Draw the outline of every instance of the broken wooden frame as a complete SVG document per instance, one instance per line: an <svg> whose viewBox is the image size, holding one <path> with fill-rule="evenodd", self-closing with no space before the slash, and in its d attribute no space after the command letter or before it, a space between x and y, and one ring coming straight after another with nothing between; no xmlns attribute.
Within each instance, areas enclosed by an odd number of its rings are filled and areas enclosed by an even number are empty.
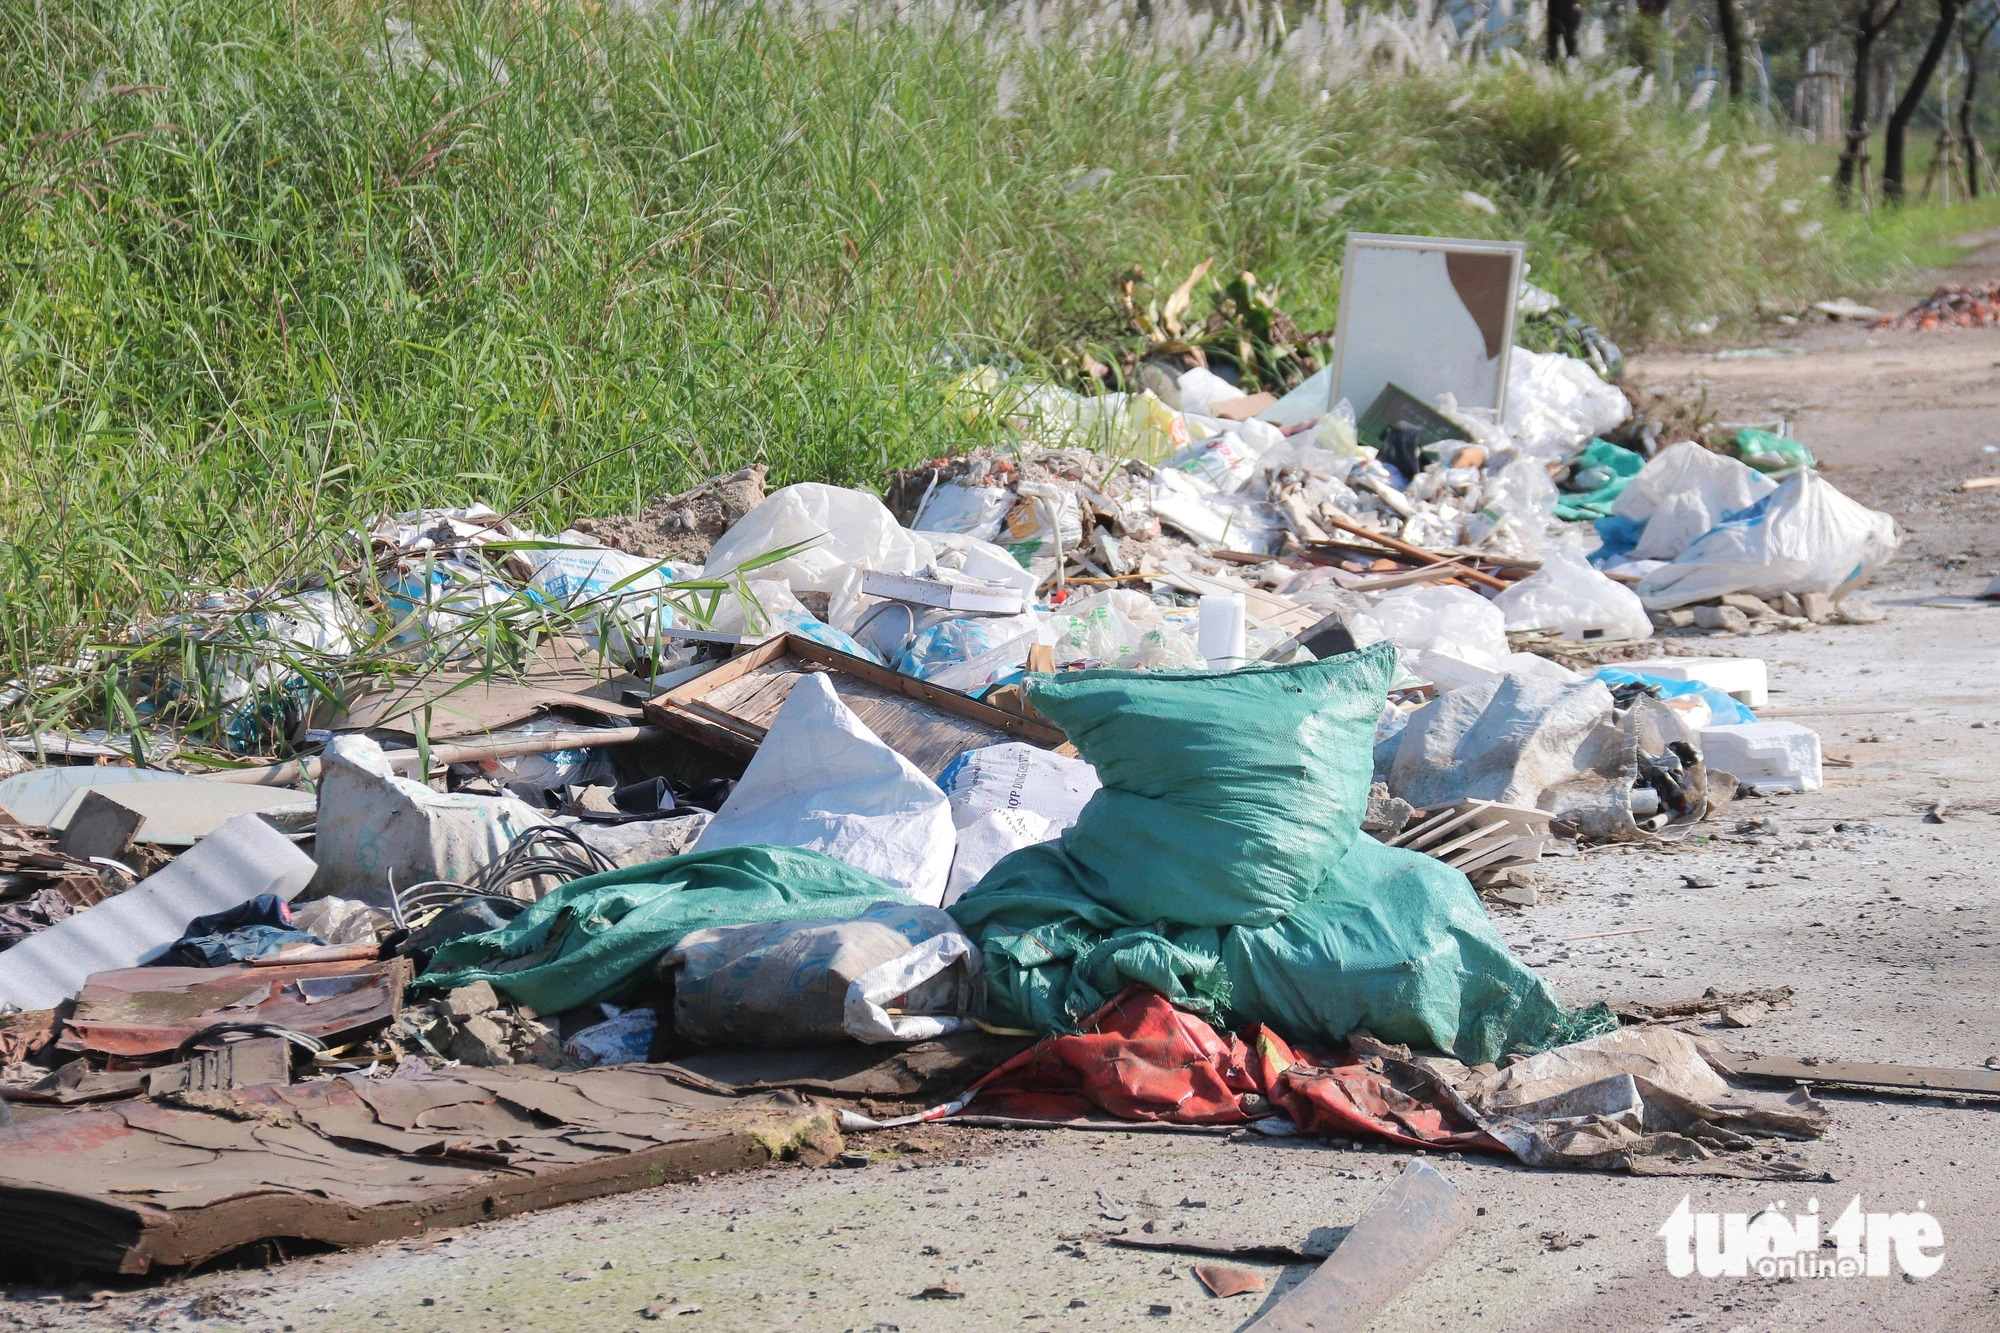
<svg viewBox="0 0 2000 1333"><path fill-rule="evenodd" d="M995 708L958 693L795 635L778 636L718 668L647 701L644 714L655 725L747 762L756 752L778 710L800 678L815 671L829 674L837 696L885 743L934 780L960 753L1015 740L1055 750L1068 739L1054 726Z"/></svg>

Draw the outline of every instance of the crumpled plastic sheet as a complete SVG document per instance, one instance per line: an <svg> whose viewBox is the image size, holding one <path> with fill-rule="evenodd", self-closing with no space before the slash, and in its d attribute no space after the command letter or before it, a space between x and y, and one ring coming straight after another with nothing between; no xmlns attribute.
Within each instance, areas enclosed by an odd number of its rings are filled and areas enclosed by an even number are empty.
<svg viewBox="0 0 2000 1333"><path fill-rule="evenodd" d="M1670 563L1646 575L1635 589L1648 610L1665 610L1734 593L1773 598L1785 592L1819 592L1838 597L1862 584L1890 561L1902 541L1893 518L1849 499L1817 472L1802 470L1742 513L1731 515L1693 543Z"/></svg>

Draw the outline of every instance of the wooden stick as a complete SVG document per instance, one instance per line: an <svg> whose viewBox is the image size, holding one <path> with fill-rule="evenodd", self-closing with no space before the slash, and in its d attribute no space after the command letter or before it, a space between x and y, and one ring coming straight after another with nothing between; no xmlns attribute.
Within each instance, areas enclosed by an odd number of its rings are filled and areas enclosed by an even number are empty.
<svg viewBox="0 0 2000 1333"><path fill-rule="evenodd" d="M657 727L625 727L569 730L531 734L508 740L481 743L435 744L429 749L434 766L506 758L565 750L668 740L671 734ZM272 786L290 785L304 778L318 778L322 758L314 757L261 767L226 770L202 775L207 781ZM418 765L419 751L412 749L385 752L392 768L412 770Z"/></svg>
<svg viewBox="0 0 2000 1333"><path fill-rule="evenodd" d="M1394 552L1405 555L1426 565L1453 563L1452 559L1429 552L1385 534L1374 532L1345 518L1321 511L1321 519L1336 528L1375 542ZM1495 591L1505 590L1509 585L1478 570L1467 569L1457 576L1478 583Z"/></svg>
<svg viewBox="0 0 2000 1333"><path fill-rule="evenodd" d="M1961 483L1961 491L1971 491L1996 487L2000 487L2000 476L1984 476L1964 479Z"/></svg>
<svg viewBox="0 0 2000 1333"><path fill-rule="evenodd" d="M1652 932L1656 927L1640 927L1583 934L1569 937L1561 937L1560 942L1570 942L1602 938L1631 935Z"/></svg>

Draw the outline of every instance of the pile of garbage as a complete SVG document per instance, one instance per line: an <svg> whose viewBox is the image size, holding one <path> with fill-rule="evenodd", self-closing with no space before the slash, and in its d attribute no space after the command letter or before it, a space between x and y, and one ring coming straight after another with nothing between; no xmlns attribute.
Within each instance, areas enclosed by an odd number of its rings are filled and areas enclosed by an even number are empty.
<svg viewBox="0 0 2000 1333"><path fill-rule="evenodd" d="M1764 664L1687 641L1879 617L1857 590L1897 549L1894 523L1837 492L1797 440L1743 427L1723 450L1633 432L1629 400L1587 360L1515 348L1500 417L1389 388L1358 417L1319 369L1284 395L1246 392L1218 367L1135 363L1132 392L1081 393L976 367L961 388L1007 420L1016 441L895 472L883 496L807 481L766 492L758 467L548 537L482 506L386 516L365 535L349 583L207 596L166 626L201 651L117 657L107 669L164 724L194 685L222 695L229 744L265 766L148 752L130 737L12 737L0 786L0 1097L56 1105L146 1097L185 1106L250 1084L365 1089L519 1067L557 1078L613 1065L688 1088L901 1089L841 1111L849 1129L952 1114L1131 1116L1468 1146L1542 1164L1784 1174L1796 1165L1745 1136L1812 1137L1825 1117L1809 1100L1760 1102L1723 1082L1721 1057L1679 1032L1625 1033L1603 1005L1574 1009L1506 948L1488 912L1534 900L1534 866L1567 843L1677 836L1747 789L1809 791L1820 783L1817 736L1764 719ZM833 1046L885 1054L794 1078L776 1052ZM616 1134L547 1152L625 1152Z"/></svg>
<svg viewBox="0 0 2000 1333"><path fill-rule="evenodd" d="M1931 295L1900 315L1885 315L1871 327L1879 330L1890 329L1929 331L1941 328L1963 328L1986 327L2000 321L2000 278L1986 283L1970 284L1946 284L1935 289Z"/></svg>

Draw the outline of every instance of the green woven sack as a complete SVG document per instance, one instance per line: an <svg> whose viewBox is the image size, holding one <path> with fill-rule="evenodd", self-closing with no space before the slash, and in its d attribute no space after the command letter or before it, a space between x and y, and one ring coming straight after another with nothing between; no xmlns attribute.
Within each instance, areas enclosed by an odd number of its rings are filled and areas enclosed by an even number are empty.
<svg viewBox="0 0 2000 1333"><path fill-rule="evenodd" d="M1275 924L1314 892L1357 835L1372 774L1373 731L1397 664L1394 646L1386 642L1336 658L1282 667L1233 671L1087 671L1033 679L1033 705L1066 733L1105 784L1059 841L1021 850L1005 858L960 902L976 919L995 897L1084 896L1126 922L1210 926Z"/></svg>

